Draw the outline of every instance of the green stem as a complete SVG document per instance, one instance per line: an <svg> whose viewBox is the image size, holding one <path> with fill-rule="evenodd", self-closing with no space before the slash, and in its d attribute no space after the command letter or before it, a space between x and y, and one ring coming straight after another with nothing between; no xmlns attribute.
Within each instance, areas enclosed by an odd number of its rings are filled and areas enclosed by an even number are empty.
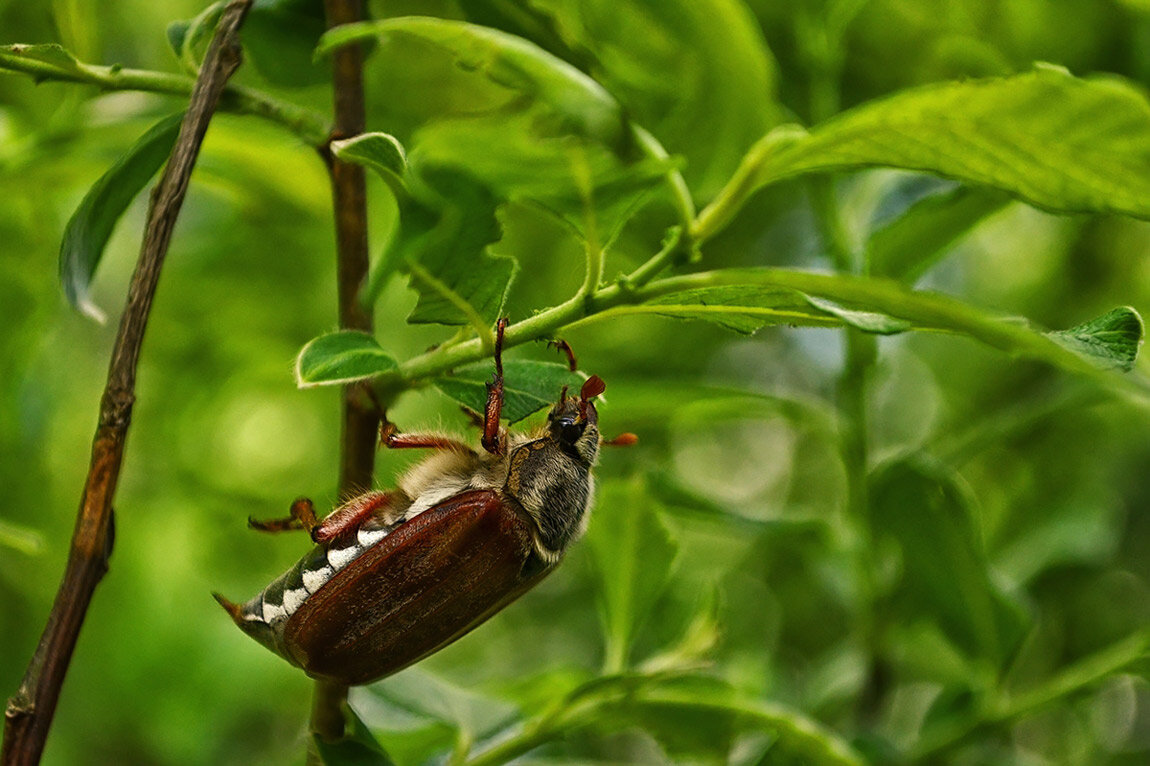
<svg viewBox="0 0 1150 766"><path fill-rule="evenodd" d="M740 701L736 699L714 699L658 687L657 681L672 676L623 673L593 679L571 691L525 725L519 733L466 761L466 766L494 766L508 762L553 739L603 719L605 707L634 705L642 708L671 709L681 714L683 720L691 720L701 715L727 715L738 724L772 732L789 752L815 763L860 766L863 762L860 756L832 731L795 711L776 705L754 701Z"/></svg>
<svg viewBox="0 0 1150 766"><path fill-rule="evenodd" d="M760 171L766 159L775 149L781 135L778 131L772 131L754 144L744 157L735 172L713 200L707 205L691 223L689 233L692 240L701 244L715 235L731 221L753 192L758 188Z"/></svg>
<svg viewBox="0 0 1150 766"><path fill-rule="evenodd" d="M1133 663L1143 659L1150 654L1150 630L1142 630L1070 666L1037 688L1012 698L1004 696L998 703L980 715L954 725L939 729L923 738L913 750L910 757L913 762L934 761L943 753L961 744L980 732L1009 724L1053 703L1086 690Z"/></svg>
<svg viewBox="0 0 1150 766"><path fill-rule="evenodd" d="M595 211L592 172L585 153L580 145L578 152L573 158L573 164L583 203L584 228L586 233L584 238L586 264L584 281L577 293L577 297L585 299L594 293L601 283L604 266L604 252L600 241L597 216Z"/></svg>
<svg viewBox="0 0 1150 766"><path fill-rule="evenodd" d="M678 257L680 253L684 252L686 241L681 227L673 227L668 233L659 252L624 278L625 289L633 290L645 285Z"/></svg>
<svg viewBox="0 0 1150 766"><path fill-rule="evenodd" d="M846 478L846 513L849 525L854 530L853 557L859 591L858 634L870 661L866 680L858 701L858 710L864 721L872 721L885 699L888 675L882 653L883 621L878 606L871 553L873 548L868 521L868 472L869 468L867 396L871 372L877 358L877 343L875 337L847 327L844 331L844 365L838 381L837 398L841 424L839 445ZM825 248L836 269L841 273L856 273L861 267L853 252L838 201L833 176L813 178L808 184ZM837 87L828 87L825 96L837 94Z"/></svg>
<svg viewBox="0 0 1150 766"><path fill-rule="evenodd" d="M685 180L679 170L671 168L664 176L680 225L686 229L691 226L696 217L696 212L693 200ZM668 161L670 157L666 150L655 137L638 125L633 125L632 130L638 145L648 157L662 161Z"/></svg>
<svg viewBox="0 0 1150 766"><path fill-rule="evenodd" d="M105 90L131 90L186 97L190 95L195 81L192 76L147 70L95 65L76 61L74 67L24 56L20 53L22 46L9 46L0 51L0 69L28 74L38 81L51 80L93 85ZM224 91L220 105L221 110L264 117L285 127L310 145L318 147L325 145L330 133L330 126L324 117L312 111L252 88L230 85Z"/></svg>
<svg viewBox="0 0 1150 766"><path fill-rule="evenodd" d="M631 306L678 291L725 286L754 286L784 288L851 305L858 305L912 322L917 329L967 335L994 348L1053 361L1077 373L1113 384L1116 378L1020 323L994 317L945 295L915 291L895 281L772 268L730 269L666 277L636 288L626 278L596 291L586 300L575 298L508 327L505 337L505 348L554 335L559 329L580 320L609 318L608 310L622 306ZM460 365L481 360L487 355L478 338L459 343L445 345L402 363L397 371L381 376L381 382L412 381L433 377Z"/></svg>

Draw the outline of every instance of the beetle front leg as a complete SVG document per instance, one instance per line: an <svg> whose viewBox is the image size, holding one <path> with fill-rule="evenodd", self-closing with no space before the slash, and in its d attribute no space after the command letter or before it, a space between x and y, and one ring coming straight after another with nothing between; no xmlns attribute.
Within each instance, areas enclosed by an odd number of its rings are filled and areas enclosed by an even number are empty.
<svg viewBox="0 0 1150 766"><path fill-rule="evenodd" d="M249 516L248 523L250 528L265 532L278 532L304 529L310 534L319 524L315 512L314 505L310 499L305 497L299 497L292 503L289 518L259 521Z"/></svg>
<svg viewBox="0 0 1150 766"><path fill-rule="evenodd" d="M494 351L495 371L492 381L486 384L487 398L485 410L484 429L481 443L485 450L492 454L502 454L505 445L500 437L500 428L499 424L504 396L504 381L502 359L502 348L505 330L509 320L504 317L497 320L495 347Z"/></svg>
<svg viewBox="0 0 1150 766"><path fill-rule="evenodd" d="M576 357L572 348L567 341L560 339L552 339L547 345L554 348L559 352L565 355L567 359L569 371L574 372L578 369Z"/></svg>
<svg viewBox="0 0 1150 766"><path fill-rule="evenodd" d="M385 421L381 426L380 444L390 449L402 449L421 448L457 451L467 453L474 453L473 449L463 442L447 437L431 434L401 434L393 423Z"/></svg>

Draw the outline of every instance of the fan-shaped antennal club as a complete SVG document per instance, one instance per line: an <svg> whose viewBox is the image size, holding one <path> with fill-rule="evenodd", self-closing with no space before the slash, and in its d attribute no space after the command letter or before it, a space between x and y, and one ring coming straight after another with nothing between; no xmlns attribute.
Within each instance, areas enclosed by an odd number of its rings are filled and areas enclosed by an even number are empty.
<svg viewBox="0 0 1150 766"><path fill-rule="evenodd" d="M604 382L598 375L593 375L582 384L580 394L580 398L585 401L589 400L603 393L607 387Z"/></svg>

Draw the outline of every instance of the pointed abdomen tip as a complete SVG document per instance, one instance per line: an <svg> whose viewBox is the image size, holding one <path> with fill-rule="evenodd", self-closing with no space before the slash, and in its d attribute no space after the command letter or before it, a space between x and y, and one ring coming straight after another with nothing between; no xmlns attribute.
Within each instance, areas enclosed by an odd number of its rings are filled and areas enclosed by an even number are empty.
<svg viewBox="0 0 1150 766"><path fill-rule="evenodd" d="M213 592L212 596L237 624L241 624L242 618L241 613L242 611L241 606L232 602L217 592Z"/></svg>

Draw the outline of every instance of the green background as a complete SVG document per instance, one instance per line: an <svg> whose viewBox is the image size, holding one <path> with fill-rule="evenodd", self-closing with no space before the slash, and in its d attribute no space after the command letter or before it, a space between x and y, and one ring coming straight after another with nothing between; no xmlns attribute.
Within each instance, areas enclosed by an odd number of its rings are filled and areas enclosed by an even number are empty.
<svg viewBox="0 0 1150 766"><path fill-rule="evenodd" d="M848 485L837 447L833 403L843 353L839 330L767 328L750 338L663 318L619 318L566 333L584 368L608 382L603 429L639 433L641 446L605 453L599 474L605 485L589 539L542 586L472 635L377 690L361 692L357 708L401 762L452 746L452 721L481 734L514 702L524 706L600 669L606 655L598 603L624 575L634 583L635 624L606 627L627 637L633 662L665 653L700 614L703 650L682 649L750 697L780 702L826 723L882 763L884 748L912 743L930 722L968 714L986 688L1022 692L1150 625L1150 422L1146 408L1038 362L1021 361L962 338L933 334L882 337L868 397L870 458L877 465L911 453L936 467L954 493L928 504L895 476L877 474L871 508L901 510L874 528L899 530L906 551L842 523ZM47 764L239 764L299 761L311 682L240 634L209 597L212 590L247 599L307 548L301 537L262 537L245 529L245 518L277 516L301 493L326 506L335 501L338 396L333 389L296 390L291 363L302 344L336 325L330 199L324 167L300 140L249 118L221 114L212 125L165 268L140 365L138 399L116 502L116 550L81 634L45 755ZM159 117L180 109L178 100L3 75L0 89L0 483L0 691L15 690L47 616L66 557L115 326L143 223L142 199L129 210L112 239L92 295L113 319L101 327L68 308L58 282L56 258L64 225L89 186ZM1037 60L1150 85L1150 7L1138 2L1006 0L874 0L868 3L747 3L770 57L758 76L778 97L728 114L748 83L692 81L689 56L682 74L608 83L659 124L668 149L689 159L685 172L701 202L713 195L752 140L782 119L806 122L900 89L939 80L1025 71ZM1070 327L1124 303L1150 312L1150 225L1119 216L1056 216L1013 202L961 239L922 285L1053 328ZM1014 722L991 726L945 758L956 763L1143 763L1150 748L1150 686L1142 660ZM55 1L41 4L0 2L0 43L60 41L83 60L176 71L164 28L201 10L197 3ZM728 745L770 753L766 740L719 719L623 709L569 734L537 755L567 761L726 762ZM802 183L786 182L759 194L706 252L707 266L827 266ZM557 224L526 205L510 208L498 252L518 256L522 268L506 304L513 321L565 299L582 280L582 255ZM843 177L839 194L853 235L938 181L871 170ZM377 338L401 361L448 337L443 328L405 324L416 297L400 280L387 286L376 308ZM408 73L369 69L370 127L406 137L405 115L427 95L418 61ZM969 600L946 603L963 572L929 563L949 533L981 542L969 577L1007 595L976 620ZM454 404L432 388L406 394L389 415L405 429L466 427ZM608 279L648 257L665 221L649 210L627 229L608 260ZM862 697L869 663L860 624L882 624L887 693L873 707ZM637 57L676 53L676 40L643 35L642 17L620 14L620 37L633 27ZM393 216L383 185L372 179L373 253L379 252ZM283 91L288 98L326 110L328 91L320 85ZM384 487L413 456L380 453L377 478ZM817 40L836 39L833 10L852 18L836 44L820 52ZM541 343L512 350L513 358L553 359ZM915 587L894 586L914 567L933 573ZM506 701L477 704L442 683ZM869 548L875 571L859 574L857 548ZM690 85L713 103L681 99L675 88ZM249 67L239 80L276 89ZM1028 615L1015 637L1011 609ZM639 574L611 569L623 557ZM670 497L684 490L710 504Z"/></svg>

